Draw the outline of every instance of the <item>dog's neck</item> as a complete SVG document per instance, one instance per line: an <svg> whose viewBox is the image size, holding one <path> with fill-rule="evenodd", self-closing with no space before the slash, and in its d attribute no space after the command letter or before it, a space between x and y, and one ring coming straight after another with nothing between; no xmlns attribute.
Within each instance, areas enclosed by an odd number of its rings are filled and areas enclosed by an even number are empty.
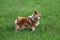
<svg viewBox="0 0 60 40"><path fill-rule="evenodd" d="M41 17L37 17L32 15L28 17L30 18L34 21L38 21L40 18Z"/></svg>

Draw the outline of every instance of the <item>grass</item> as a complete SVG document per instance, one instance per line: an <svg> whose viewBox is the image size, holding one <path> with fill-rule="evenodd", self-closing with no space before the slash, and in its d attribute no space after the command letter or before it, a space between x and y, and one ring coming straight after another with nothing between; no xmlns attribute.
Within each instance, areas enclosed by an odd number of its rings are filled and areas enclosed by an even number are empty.
<svg viewBox="0 0 60 40"><path fill-rule="evenodd" d="M60 40L60 0L0 0L0 40ZM16 16L22 16L26 17L32 14L34 10L35 10L39 11L42 15L40 20L40 24L39 24L34 32L32 32L28 30L27 30L16 32L13 25L14 24L14 20L18 17Z"/></svg>

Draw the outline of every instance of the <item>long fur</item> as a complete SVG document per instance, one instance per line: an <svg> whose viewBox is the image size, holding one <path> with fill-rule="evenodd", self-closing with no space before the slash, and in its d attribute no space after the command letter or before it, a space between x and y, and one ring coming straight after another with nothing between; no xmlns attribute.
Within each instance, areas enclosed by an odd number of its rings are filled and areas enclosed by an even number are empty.
<svg viewBox="0 0 60 40"><path fill-rule="evenodd" d="M34 12L31 16L27 17L19 17L21 16L17 17L17 18L14 23L15 24L15 28L16 30L20 30L26 28L31 28L32 30L33 31L34 31L36 27L39 23L39 17L42 15L36 11L34 11Z"/></svg>

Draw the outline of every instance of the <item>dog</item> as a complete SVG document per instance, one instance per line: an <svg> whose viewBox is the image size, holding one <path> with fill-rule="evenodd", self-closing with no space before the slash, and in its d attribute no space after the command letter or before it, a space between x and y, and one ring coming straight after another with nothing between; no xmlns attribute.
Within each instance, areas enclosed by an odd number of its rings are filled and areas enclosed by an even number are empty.
<svg viewBox="0 0 60 40"><path fill-rule="evenodd" d="M22 17L18 16L14 22L15 28L17 30L21 30L25 28L29 28L33 30L31 31L35 31L36 26L39 24L39 21L41 14L36 11L34 11L32 15L28 17Z"/></svg>

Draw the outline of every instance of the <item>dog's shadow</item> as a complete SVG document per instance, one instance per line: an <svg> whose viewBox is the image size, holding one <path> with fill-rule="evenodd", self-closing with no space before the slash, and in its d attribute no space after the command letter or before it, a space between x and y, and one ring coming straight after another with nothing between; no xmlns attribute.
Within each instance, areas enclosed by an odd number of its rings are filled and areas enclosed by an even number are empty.
<svg viewBox="0 0 60 40"><path fill-rule="evenodd" d="M31 31L33 30L29 28L25 28L20 31Z"/></svg>

